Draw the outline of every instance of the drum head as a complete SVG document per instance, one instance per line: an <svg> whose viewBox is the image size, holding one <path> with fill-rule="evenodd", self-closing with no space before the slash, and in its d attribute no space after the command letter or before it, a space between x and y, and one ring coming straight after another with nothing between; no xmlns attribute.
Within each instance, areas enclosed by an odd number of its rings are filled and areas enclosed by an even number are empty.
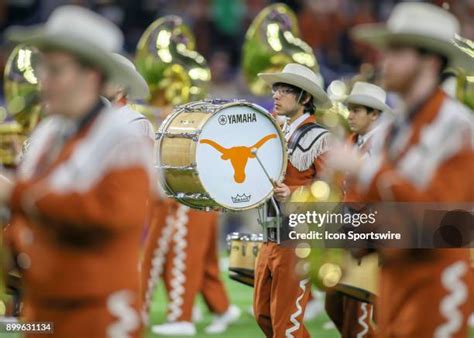
<svg viewBox="0 0 474 338"><path fill-rule="evenodd" d="M196 155L197 170L201 183L212 199L224 208L232 210L244 210L256 207L263 203L271 196L273 187L252 151L253 148L257 150L258 157L272 179L278 181L283 177L287 162L285 141L279 128L270 116L263 108L251 104L233 103L224 106L208 120L202 130L197 144Z"/></svg>

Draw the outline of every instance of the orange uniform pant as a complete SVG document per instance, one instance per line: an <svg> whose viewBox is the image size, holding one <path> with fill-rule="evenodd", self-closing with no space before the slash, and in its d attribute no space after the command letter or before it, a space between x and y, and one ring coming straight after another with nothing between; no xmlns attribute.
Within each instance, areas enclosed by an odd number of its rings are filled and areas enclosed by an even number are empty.
<svg viewBox="0 0 474 338"><path fill-rule="evenodd" d="M219 314L223 313L229 308L229 300L220 277L217 244L218 214L192 210L186 207L176 204L172 207L168 207L170 212L164 221L162 217L157 217L158 222L153 221L147 242L143 272L146 277L144 285L149 289L154 287L158 278L163 278L169 300L167 320L171 322L178 321L191 321L193 307L197 294L201 293L210 311ZM163 264L161 268L154 272L153 265L157 263Z"/></svg>
<svg viewBox="0 0 474 338"><path fill-rule="evenodd" d="M169 244L169 239L163 233L165 230L171 234L172 226L167 226L166 221L174 222L174 217L177 207L177 203L170 199L164 200L156 200L152 208L152 213L150 217L150 223L148 227L144 241L140 270L142 303L143 305L142 312L142 316L145 322L148 323L148 314L150 309L153 293L162 274L166 254Z"/></svg>
<svg viewBox="0 0 474 338"><path fill-rule="evenodd" d="M303 263L296 257L294 248L287 248L280 246L275 243L264 243L258 257L257 262L255 276L254 305L254 313L258 324L264 333L266 337L273 337L277 338L286 337L311 337L304 325L303 320L305 309L309 299L311 291L311 286L308 280L300 277L296 270L303 267L298 263Z"/></svg>
<svg viewBox="0 0 474 338"><path fill-rule="evenodd" d="M336 326L341 335L342 338L370 338L375 337L375 335L372 323L373 315L373 305L368 303L364 303L336 291L328 291L326 294L325 305L326 311L329 316Z"/></svg>
<svg viewBox="0 0 474 338"><path fill-rule="evenodd" d="M378 337L384 338L395 337L405 338L412 337L423 338L440 337L463 338L468 337L468 317L474 310L474 275L473 270L469 268L469 259L467 250L451 249L444 249L433 255L424 250L417 250L412 258L397 259L385 263L381 270L380 293L376 306L377 330Z"/></svg>

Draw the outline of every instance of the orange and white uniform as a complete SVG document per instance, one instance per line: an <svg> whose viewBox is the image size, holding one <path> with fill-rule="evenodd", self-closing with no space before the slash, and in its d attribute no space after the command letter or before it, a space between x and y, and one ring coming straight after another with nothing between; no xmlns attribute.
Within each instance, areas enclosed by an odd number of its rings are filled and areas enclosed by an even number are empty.
<svg viewBox="0 0 474 338"><path fill-rule="evenodd" d="M303 323L304 312L311 293L311 285L309 279L297 273L296 268L300 261L296 255L294 248L282 246L273 241L269 241L263 244L256 263L254 298L254 312L256 320L266 337L309 337L309 334ZM292 154L290 154L286 174L283 183L290 187L292 191L301 186L310 185L322 168L322 157L328 148L328 139L329 133L324 128L314 128L303 136ZM308 124L315 124L315 117L305 113L291 124L287 136L287 140L291 140L291 138L298 128Z"/></svg>
<svg viewBox="0 0 474 338"><path fill-rule="evenodd" d="M117 116L125 121L139 132L146 136L148 136L151 140L155 141L155 134L153 126L149 120L145 116L134 110L128 105L121 106L117 110Z"/></svg>
<svg viewBox="0 0 474 338"><path fill-rule="evenodd" d="M60 117L51 117L42 121L33 134L32 142L19 169L19 178L11 197L12 223L7 233L8 239L17 254L16 259L22 271L24 286L24 317L27 322L54 321L54 337L82 338L125 337L138 337L141 329L139 286L139 266L140 238L149 212L147 206L152 195L153 173L152 146L148 139L135 131L124 121L116 118L116 109L98 104L83 120L79 126ZM27 338L43 336L39 334L27 334Z"/></svg>
<svg viewBox="0 0 474 338"><path fill-rule="evenodd" d="M145 314L149 311L152 295L160 278L163 278L168 297L167 322L192 322L192 311L196 296L201 292L210 311L217 314L223 314L229 307L229 300L220 276L217 245L218 241L218 213L198 211L168 199L157 203L156 209L166 210L166 216L162 217L163 212L158 212L153 216L151 225L146 240L143 267L145 304L144 308Z"/></svg>
<svg viewBox="0 0 474 338"><path fill-rule="evenodd" d="M372 325L374 308L373 304L362 302L356 299L336 291L326 291L325 308L327 313L337 328L340 333L342 338L371 338L375 336L374 330ZM357 148L364 158L370 162L371 144L374 135L384 127L379 125L380 121L376 121L377 125L364 135L352 134L349 139L349 144ZM350 203L361 202L354 190L349 189L344 192L344 202Z"/></svg>
<svg viewBox="0 0 474 338"><path fill-rule="evenodd" d="M367 201L428 202L474 202L474 178L471 171L474 166L474 122L472 112L460 103L446 96L441 90L437 90L415 111L411 112L402 128L394 123L378 135L374 142L376 147L371 160L365 162L358 178L358 189ZM469 253L467 249L379 249L385 264L381 267L380 294L376 305L378 337L445 337L464 338L468 336L467 320L474 307L474 273L469 267Z"/></svg>

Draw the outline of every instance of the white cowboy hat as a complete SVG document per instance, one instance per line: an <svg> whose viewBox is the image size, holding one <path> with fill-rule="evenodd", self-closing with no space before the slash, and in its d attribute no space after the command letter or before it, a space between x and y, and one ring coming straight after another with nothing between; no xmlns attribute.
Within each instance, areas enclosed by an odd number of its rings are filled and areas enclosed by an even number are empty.
<svg viewBox="0 0 474 338"><path fill-rule="evenodd" d="M348 104L360 105L379 110L383 112L391 112L390 107L386 103L386 93L383 89L376 85L365 82L358 81L354 85L348 97L346 98L345 103Z"/></svg>
<svg viewBox="0 0 474 338"><path fill-rule="evenodd" d="M321 108L330 108L332 105L331 101L326 93L319 85L321 81L313 71L307 67L296 63L288 63L280 73L259 73L258 76L271 86L276 83L283 83L295 86L304 90L313 96L315 105Z"/></svg>
<svg viewBox="0 0 474 338"><path fill-rule="evenodd" d="M117 83L125 88L128 98L134 100L146 99L150 95L148 84L142 76L137 70L134 64L130 60L123 56L117 53L113 53L112 56L124 69L127 74L128 79L122 83Z"/></svg>
<svg viewBox="0 0 474 338"><path fill-rule="evenodd" d="M111 57L110 53L121 51L123 43L123 35L118 27L111 22L97 14L89 10L82 7L69 5L56 8L52 13L45 24L27 27L13 27L7 31L7 36L10 40L23 43L41 48L63 50L70 53L95 66L102 70L109 80L121 81L127 78L126 72L124 72L117 60Z"/></svg>
<svg viewBox="0 0 474 338"><path fill-rule="evenodd" d="M453 45L452 40L456 34L459 34L460 28L460 23L454 15L438 6L426 3L410 2L404 2L396 5L393 9L390 16L385 24L369 24L359 25L353 28L351 32L355 40L360 40L379 48L385 48L393 43L423 48L440 54L447 57L451 65L465 65L466 57Z"/></svg>

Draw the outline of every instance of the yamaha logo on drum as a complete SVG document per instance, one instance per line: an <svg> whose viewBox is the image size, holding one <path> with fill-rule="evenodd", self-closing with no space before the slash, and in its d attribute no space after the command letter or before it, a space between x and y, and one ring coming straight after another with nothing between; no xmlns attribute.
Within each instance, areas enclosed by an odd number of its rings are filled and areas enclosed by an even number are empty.
<svg viewBox="0 0 474 338"><path fill-rule="evenodd" d="M251 195L246 195L245 193L241 195L239 194L235 195L237 196L232 196L231 198L233 203L235 204L240 203L245 203L250 201L251 197Z"/></svg>
<svg viewBox="0 0 474 338"><path fill-rule="evenodd" d="M226 116L222 115L220 116L218 120L221 125L231 124L244 123L252 123L257 122L257 118L256 113L245 113L243 114L235 114Z"/></svg>
<svg viewBox="0 0 474 338"><path fill-rule="evenodd" d="M219 124L224 125L228 124L227 123L227 116L223 115L222 115L220 116L219 116L218 120Z"/></svg>

